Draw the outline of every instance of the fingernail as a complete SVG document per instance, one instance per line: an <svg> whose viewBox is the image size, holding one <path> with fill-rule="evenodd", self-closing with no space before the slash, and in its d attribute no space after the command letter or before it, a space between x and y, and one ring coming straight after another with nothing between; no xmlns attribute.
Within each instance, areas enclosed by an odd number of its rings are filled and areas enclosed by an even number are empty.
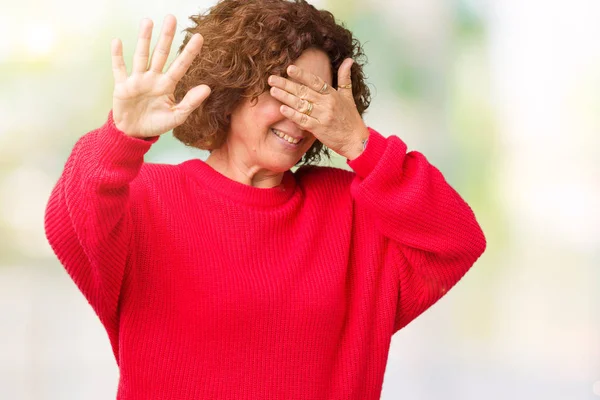
<svg viewBox="0 0 600 400"><path fill-rule="evenodd" d="M273 84L275 83L275 78L272 74L270 77L269 75L268 82L268 83L272 85Z"/></svg>
<svg viewBox="0 0 600 400"><path fill-rule="evenodd" d="M288 73L293 74L295 74L297 71L297 67L293 66L295 65L290 65L288 68Z"/></svg>

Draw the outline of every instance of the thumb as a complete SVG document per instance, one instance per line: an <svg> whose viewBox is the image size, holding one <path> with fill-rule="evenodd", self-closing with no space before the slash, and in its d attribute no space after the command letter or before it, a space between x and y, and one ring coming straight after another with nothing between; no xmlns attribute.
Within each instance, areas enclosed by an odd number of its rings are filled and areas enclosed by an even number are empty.
<svg viewBox="0 0 600 400"><path fill-rule="evenodd" d="M182 115L184 119L202 104L206 98L210 95L211 91L210 87L204 85L199 85L189 90L181 101L174 107L176 111Z"/></svg>
<svg viewBox="0 0 600 400"><path fill-rule="evenodd" d="M354 60L350 58L346 58L339 67L338 72L338 90L344 95L350 98L353 98L352 93L352 89L342 88L341 85L347 85L352 84L351 77L351 68L354 62Z"/></svg>

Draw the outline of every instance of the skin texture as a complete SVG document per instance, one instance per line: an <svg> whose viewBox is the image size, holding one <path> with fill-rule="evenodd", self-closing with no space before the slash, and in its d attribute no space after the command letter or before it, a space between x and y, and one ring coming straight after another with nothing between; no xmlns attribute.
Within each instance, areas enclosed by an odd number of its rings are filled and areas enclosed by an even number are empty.
<svg viewBox="0 0 600 400"><path fill-rule="evenodd" d="M340 66L338 73L338 87L337 91L330 87L322 93L320 92L324 83L322 79L295 65L288 66L287 72L294 81L301 82L299 84L280 77L270 76L269 83L277 88L270 91L285 104L281 107L282 114L303 128L308 130L312 133L325 145L342 156L352 160L362 153L362 141L368 138L368 130L357 110L351 89L343 86L351 85L351 67L353 63L353 59L347 58ZM313 112L308 116L303 113L306 109L306 100L314 104Z"/></svg>
<svg viewBox="0 0 600 400"><path fill-rule="evenodd" d="M346 158L352 159L359 155L362 150L362 140L368 136L368 132L357 110L350 90L340 88L339 92L331 88L332 78L329 59L323 51L316 49L306 49L287 71L291 79L275 76L269 78L271 90L259 96L257 103L253 104L248 100L242 103L232 114L232 123L225 144L218 149L213 151L207 161L215 170L235 181L258 187L274 187L280 183L284 172L294 166L314 142L317 137L327 146ZM278 137L271 132L271 128L282 131L295 138L303 138L296 148L291 149ZM352 59L346 59L339 69L340 83L349 81ZM307 100L314 104L310 117L302 113L308 109ZM323 93L319 93L325 82L329 88Z"/></svg>
<svg viewBox="0 0 600 400"><path fill-rule="evenodd" d="M173 62L165 73L162 72L168 57L176 28L176 18L172 15L166 15L159 39L152 57L148 57L153 25L152 20L146 18L141 21L137 44L134 54L131 73L128 77L120 39L114 39L111 43L112 69L114 79L113 102L113 117L116 127L127 135L143 139L163 134L184 122L192 111L200 106L209 95L211 91L207 85L199 85L191 89L179 103L175 103L174 92L176 84L185 74L195 57L199 55L203 44L203 37L199 34L193 36L185 48Z"/></svg>
<svg viewBox="0 0 600 400"><path fill-rule="evenodd" d="M368 137L368 131L356 107L350 88L333 89L331 64L325 52L315 49L306 49L287 70L289 79L278 76L269 77L270 91L261 94L254 104L247 98L231 114L231 125L225 144L212 151L207 163L217 171L231 179L247 185L269 188L279 185L284 173L296 164L316 139L332 150L349 159L357 157L362 152L362 141ZM195 34L164 74L163 69L169 54L176 26L175 16L166 15L156 48L150 57L149 50L153 24L149 19L142 20L130 76L128 76L122 53L122 45L119 39L112 40L111 48L112 62L115 85L113 93L113 118L117 127L127 135L143 139L160 135L183 123L192 111L199 107L210 94L211 90L207 85L199 85L191 89L177 105L173 94L177 83L183 77L196 56L200 56L203 40L201 34ZM339 85L351 85L350 72L353 61L348 58L340 66L338 72ZM303 140L294 148L271 132L271 127ZM310 116L306 114L309 101L313 106ZM327 90L322 90L326 82Z"/></svg>

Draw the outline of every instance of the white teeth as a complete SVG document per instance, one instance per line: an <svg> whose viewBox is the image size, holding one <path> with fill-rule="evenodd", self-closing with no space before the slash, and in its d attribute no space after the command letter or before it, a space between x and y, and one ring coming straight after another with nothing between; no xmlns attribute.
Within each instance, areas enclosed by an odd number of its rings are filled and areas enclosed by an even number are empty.
<svg viewBox="0 0 600 400"><path fill-rule="evenodd" d="M290 143L296 144L300 142L302 140L300 139L295 139L275 129L272 129L273 132L278 136L282 138Z"/></svg>

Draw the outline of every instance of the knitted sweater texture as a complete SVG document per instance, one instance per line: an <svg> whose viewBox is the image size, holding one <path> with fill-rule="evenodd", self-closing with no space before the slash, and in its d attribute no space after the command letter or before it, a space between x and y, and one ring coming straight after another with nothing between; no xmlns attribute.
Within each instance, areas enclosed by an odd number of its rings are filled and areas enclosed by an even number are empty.
<svg viewBox="0 0 600 400"><path fill-rule="evenodd" d="M367 149L356 159L347 161L353 172L329 167L301 167L294 173L286 171L279 187L259 189L228 179L197 158L175 165L144 163L144 155L158 138L147 141L129 137L115 127L111 110L105 125L84 135L75 146L49 199L45 219L46 235L59 260L93 308L107 332L120 373L116 398L123 400L189 400L193 399L258 400L368 400L380 398L391 336L431 306L460 280L486 248L485 238L469 206L420 152L411 152L397 136L385 137L371 128Z"/></svg>

